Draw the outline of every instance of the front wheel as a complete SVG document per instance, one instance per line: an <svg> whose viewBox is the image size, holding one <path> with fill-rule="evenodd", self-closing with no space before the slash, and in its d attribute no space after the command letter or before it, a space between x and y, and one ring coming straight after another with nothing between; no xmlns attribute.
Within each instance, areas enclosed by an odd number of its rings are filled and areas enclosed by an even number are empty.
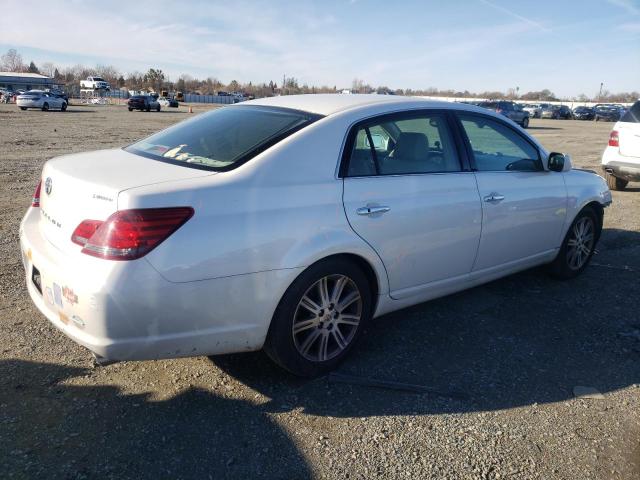
<svg viewBox="0 0 640 480"><path fill-rule="evenodd" d="M47 111L49 110L49 106L48 103L45 102L42 107L42 111Z"/></svg>
<svg viewBox="0 0 640 480"><path fill-rule="evenodd" d="M606 175L606 181L608 186L610 190L621 191L625 189L629 181L616 177L608 172Z"/></svg>
<svg viewBox="0 0 640 480"><path fill-rule="evenodd" d="M24 111L27 110L27 107L19 107L20 109Z"/></svg>
<svg viewBox="0 0 640 480"><path fill-rule="evenodd" d="M61 110L62 112L66 111L67 107L67 103L65 102L63 102L61 106Z"/></svg>
<svg viewBox="0 0 640 480"><path fill-rule="evenodd" d="M522 126L524 129L528 128L529 124L529 118L527 117L525 117L522 122Z"/></svg>
<svg viewBox="0 0 640 480"><path fill-rule="evenodd" d="M553 262L549 265L549 270L552 275L561 279L567 279L575 277L585 269L590 261L593 255L597 241L600 235L601 226L597 216L592 208L587 207L582 210L573 221L567 233L557 256Z"/></svg>
<svg viewBox="0 0 640 480"><path fill-rule="evenodd" d="M156 111L159 112L160 112L161 108L160 105L157 105L156 107Z"/></svg>
<svg viewBox="0 0 640 480"><path fill-rule="evenodd" d="M133 108L129 107L128 106L128 110L129 112L133 111Z"/></svg>
<svg viewBox="0 0 640 480"><path fill-rule="evenodd" d="M334 258L318 262L307 269L292 283L283 296L274 314L264 347L267 354L278 364L295 375L310 377L315 377L333 370L348 354L360 336L372 313L372 293L368 279L359 267L350 261L339 258Z"/></svg>

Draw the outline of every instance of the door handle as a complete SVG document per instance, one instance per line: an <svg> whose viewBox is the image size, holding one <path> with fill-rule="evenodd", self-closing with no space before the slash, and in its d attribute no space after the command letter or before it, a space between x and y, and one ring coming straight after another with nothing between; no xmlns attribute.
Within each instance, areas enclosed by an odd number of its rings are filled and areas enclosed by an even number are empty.
<svg viewBox="0 0 640 480"><path fill-rule="evenodd" d="M505 196L497 193L496 192L492 192L492 193L484 197L484 201L488 203L498 203L505 199Z"/></svg>
<svg viewBox="0 0 640 480"><path fill-rule="evenodd" d="M362 207L357 209L356 212L358 215L369 215L385 213L389 211L390 211L390 207L386 206L368 206L366 207Z"/></svg>

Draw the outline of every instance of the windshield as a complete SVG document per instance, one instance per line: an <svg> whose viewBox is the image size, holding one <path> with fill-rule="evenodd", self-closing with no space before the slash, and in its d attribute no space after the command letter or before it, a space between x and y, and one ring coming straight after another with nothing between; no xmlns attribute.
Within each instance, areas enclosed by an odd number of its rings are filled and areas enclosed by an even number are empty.
<svg viewBox="0 0 640 480"><path fill-rule="evenodd" d="M149 137L126 148L130 152L154 159L196 168L223 171L232 169L241 164L298 130L321 118L321 116L289 109L258 106L240 106L236 107L222 107L176 125Z"/></svg>

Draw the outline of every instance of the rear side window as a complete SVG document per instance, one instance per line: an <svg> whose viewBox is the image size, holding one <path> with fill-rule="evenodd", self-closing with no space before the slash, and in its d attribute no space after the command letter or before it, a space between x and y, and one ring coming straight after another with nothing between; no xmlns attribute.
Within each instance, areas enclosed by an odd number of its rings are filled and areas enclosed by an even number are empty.
<svg viewBox="0 0 640 480"><path fill-rule="evenodd" d="M236 167L298 130L321 118L321 116L284 108L256 106L240 106L236 107L223 107L198 116L162 131L124 149L130 152L154 159L195 168L217 171L226 171Z"/></svg>
<svg viewBox="0 0 640 480"><path fill-rule="evenodd" d="M433 113L415 114L411 113L387 116L358 127L351 148L347 172L347 176L396 175L460 171L460 164L454 142L445 115L441 113Z"/></svg>
<svg viewBox="0 0 640 480"><path fill-rule="evenodd" d="M636 101L630 108L623 116L621 119L622 122L635 123L640 123L640 101Z"/></svg>
<svg viewBox="0 0 640 480"><path fill-rule="evenodd" d="M471 145L477 171L540 171L544 169L537 149L520 135L503 123L484 116L476 115L471 115L460 113L459 117Z"/></svg>

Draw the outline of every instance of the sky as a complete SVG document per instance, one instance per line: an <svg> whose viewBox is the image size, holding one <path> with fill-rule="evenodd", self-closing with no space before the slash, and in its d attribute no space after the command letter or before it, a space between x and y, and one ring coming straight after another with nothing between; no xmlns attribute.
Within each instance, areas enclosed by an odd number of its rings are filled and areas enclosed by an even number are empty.
<svg viewBox="0 0 640 480"><path fill-rule="evenodd" d="M112 64L124 73L160 68L174 81L183 73L198 78L215 77L225 83L235 80L241 83L282 82L283 75L296 78L300 84L350 87L355 77L375 86L420 89L432 88L474 91L504 91L518 87L520 93L547 88L559 96L596 95L603 81L605 90L616 92L640 90L640 0L418 0L232 1L92 1L66 0L54 1L4 0L0 22L0 53L15 47L27 63L32 60L37 64L50 61L62 66Z"/></svg>

